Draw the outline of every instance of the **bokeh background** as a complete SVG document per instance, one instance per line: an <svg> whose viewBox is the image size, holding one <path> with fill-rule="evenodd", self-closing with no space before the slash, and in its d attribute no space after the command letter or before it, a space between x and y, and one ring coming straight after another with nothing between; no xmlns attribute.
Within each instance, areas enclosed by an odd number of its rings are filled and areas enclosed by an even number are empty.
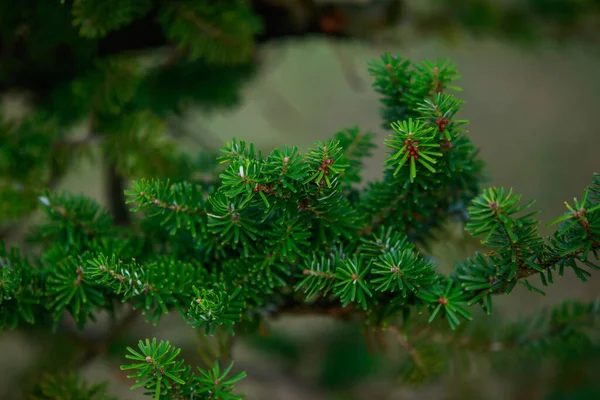
<svg viewBox="0 0 600 400"><path fill-rule="evenodd" d="M458 95L467 102L461 116L469 121L469 134L487 163L492 184L513 188L527 199L537 199L536 208L541 210L542 232L549 233L543 226L564 211L563 202L579 196L589 183L593 172L600 172L600 134L598 121L600 109L600 48L580 43L553 44L549 42L526 48L499 40L464 37L452 44L441 38L425 39L409 36L393 43L340 42L322 38L295 39L266 45L260 49L261 67L257 77L246 85L241 106L233 110L206 114L190 111L183 123L184 128L213 148L218 148L233 137L253 142L265 151L281 146L296 144L305 152L316 140L329 139L337 130L357 124L376 133L378 146L364 171L365 179L380 178L385 154L383 143L386 134L380 127L378 96L371 89L366 63L387 51L418 61L446 57L454 61L463 77L458 84L464 91ZM528 370L522 380L511 380L494 373L484 361L475 362L470 369L417 388L407 387L385 368L384 356L369 354L355 326L317 317L285 317L272 322L270 338L242 338L237 341L234 351L236 367L249 371L248 378L238 385L238 390L247 393L249 399L269 400L316 399L527 399L544 398L549 386L561 377L555 367L540 365ZM508 320L523 316L568 298L591 300L599 295L600 279L596 276L586 285L569 275L555 283L544 297L518 288L510 297L499 299L496 311ZM0 335L0 398L10 399L10 388L22 372L34 365L45 343L33 343L21 334ZM199 341L194 331L175 315L154 328L142 322L135 326L124 345L134 345L139 338L155 336L185 348L192 358ZM110 380L110 392L122 399L142 399L141 391L129 391L130 384L113 361L101 357L81 371L92 381ZM69 175L60 187L104 201L102 172L98 166L89 164ZM451 243L441 243L433 250L447 267L465 254L453 250ZM24 111L20 97L14 96L4 100L4 109L15 115ZM193 153L201 148L198 141L189 139L181 143L184 149ZM90 331L101 331L107 327L101 321Z"/></svg>

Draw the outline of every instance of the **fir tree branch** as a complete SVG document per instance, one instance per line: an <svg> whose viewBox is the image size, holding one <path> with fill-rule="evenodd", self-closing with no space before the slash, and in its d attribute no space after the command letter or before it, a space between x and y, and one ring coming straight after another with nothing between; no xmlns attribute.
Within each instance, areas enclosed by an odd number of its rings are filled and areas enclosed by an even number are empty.
<svg viewBox="0 0 600 400"><path fill-rule="evenodd" d="M508 293L518 281L539 273L544 285L552 278L551 273L558 267L561 276L565 265L570 265L580 279L586 280L583 273L576 265L577 260L594 269L600 268L586 260L589 251L597 255L600 248L600 241L585 216L588 210L593 221L597 219L595 215L598 209L597 202L587 200L589 191L594 189L594 185L584 191L584 199L580 202L576 200L575 209L566 204L570 212L553 222L562 224L554 234L554 239L542 240L537 233L532 217L536 212L515 219L511 215L531 206L532 202L524 206L518 206L519 196L512 197L512 191L505 195L502 191L489 190L475 200L469 211L474 217L467 225L467 229L472 231L472 235L487 234L482 242L499 249L488 254L493 265L483 266L487 261L480 257L471 267L467 266L459 268L457 279L467 285L467 290L477 289L473 291L473 299L479 300L490 294ZM575 246L567 241L578 243L576 238L583 236L584 240ZM506 264L505 260L514 265L507 269L501 264ZM522 248L527 252L526 256L522 256ZM576 225L580 226L580 232L574 229ZM495 262L499 265L493 271ZM483 268L478 270L477 263ZM506 251L513 254L507 256Z"/></svg>
<svg viewBox="0 0 600 400"><path fill-rule="evenodd" d="M369 236L373 234L373 231L378 229L384 222L390 212L396 209L400 203L406 199L407 195L403 193L397 195L386 207L378 211L378 213L372 216L370 220L366 222L362 229L357 231L357 235L362 236Z"/></svg>
<svg viewBox="0 0 600 400"><path fill-rule="evenodd" d="M551 259L541 262L535 264L539 267L535 269L529 268L524 268L522 264L520 264L521 268L518 270L514 279L516 281L529 278L534 275L540 274L558 265L560 261L564 259L565 255L557 255ZM498 289L493 291L492 294L504 294L509 286L511 286L511 282L506 282L496 278L491 285L493 287L498 287ZM582 246L582 247L568 254L568 258L579 258L584 252L588 250L586 246ZM600 242L594 241L592 243L591 251L595 252L600 251Z"/></svg>
<svg viewBox="0 0 600 400"><path fill-rule="evenodd" d="M305 154L287 146L264 155L251 144L233 139L216 159L226 167L217 173L215 160L200 159L196 166L220 177L207 185L198 182L188 170L168 180L159 178L178 156L161 141L164 120L151 111L140 108L135 99L140 82L139 65L127 58L106 60L72 87L90 102L92 133L99 132L114 191L148 214L123 227L95 203L80 196L44 193L40 199L47 216L36 232L42 252L31 266L17 253L0 253L0 321L3 329L50 322L55 326L67 312L82 330L99 310L114 315L116 303L125 303L147 315L147 321L157 324L164 314L176 311L194 328L202 328L205 335L216 335L221 357L229 359L232 335L259 329L266 318L287 314L317 314L349 320L357 318L369 329L392 332L408 355L402 375L411 381L426 379L445 370L445 357L435 343L419 339L436 336L439 329L433 323L442 320L458 332L473 318L469 307L478 302L489 313L492 308L492 295L510 292L520 281L531 290L537 290L525 278L538 273L544 286L568 267L583 281L592 274L578 266L578 262L599 270L586 256L598 253L600 230L600 176L594 176L594 183L557 223L561 225L551 238L540 237L534 213L516 216L532 204L518 205L521 197L501 188L479 189L483 166L457 115L463 103L446 91L458 76L452 64L442 60L415 64L387 54L369 70L376 79L374 86L383 96L384 119L391 129L385 144L392 151L384 163L384 179L358 190L363 158L373 146L357 127L337 132L333 139L318 143ZM228 378L232 363L222 372L218 362L196 375L168 342L147 339L127 356L136 363L121 368L135 371L130 376L157 398L240 398L230 392L243 374ZM423 256L417 247L458 210L468 213L467 229L473 236L484 235L483 244L492 250L460 263L450 277L442 274L431 257ZM520 326L504 338L506 343L542 342L550 337L567 338L571 328L577 330L597 308L572 307L554 313L541 331L534 325ZM78 362L85 363L104 352L108 341L114 341L138 315L133 312L113 325L107 337L98 343L82 338L83 356ZM413 312L428 311L428 328L415 338L393 326L401 315L405 324L419 319ZM172 28L171 37L181 45L207 46L213 38L188 37L185 24ZM22 165L38 165L33 158L49 146L36 143L31 154L13 160L6 169L18 176ZM132 176L142 172L156 179L134 181L131 190L123 191L122 175ZM193 11L204 18L216 9L200 7L204 0L198 0ZM112 212L126 203L115 197ZM458 347L477 345L462 338ZM248 26L237 33L245 37Z"/></svg>
<svg viewBox="0 0 600 400"><path fill-rule="evenodd" d="M252 56L254 48L254 35L260 30L260 24L248 5L243 1L233 1L214 4L210 8L205 0L164 2L162 15L159 19L167 37L172 40L193 60L201 56L212 63L218 64L226 62L231 63L247 62Z"/></svg>
<svg viewBox="0 0 600 400"><path fill-rule="evenodd" d="M558 347L571 336L576 336L587 330L592 329L597 326L600 313L600 300L597 299L588 303L569 301L559 305L510 324L499 334L496 328L492 327L482 330L477 328L472 332L465 330L458 333L444 334L427 325L424 330L420 324L412 328L412 340L420 340L431 341L458 349L480 353L505 352L513 350L530 348L534 352L539 349L547 348L550 354L553 350L552 346Z"/></svg>
<svg viewBox="0 0 600 400"><path fill-rule="evenodd" d="M203 33L215 40L220 42L229 47L236 48L242 45L236 38L226 34L226 33L194 13L183 4L179 4L174 7L180 15L186 20L190 22Z"/></svg>

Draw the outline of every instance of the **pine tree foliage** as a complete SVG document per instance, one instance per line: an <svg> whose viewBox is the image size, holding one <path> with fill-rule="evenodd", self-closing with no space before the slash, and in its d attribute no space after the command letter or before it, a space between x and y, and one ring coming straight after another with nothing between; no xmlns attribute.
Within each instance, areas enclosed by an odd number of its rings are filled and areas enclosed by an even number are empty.
<svg viewBox="0 0 600 400"><path fill-rule="evenodd" d="M103 161L121 181L151 176L163 178L176 176L189 179L190 162L174 150L168 122L170 117L182 113L191 105L207 110L233 107L239 102L241 86L253 75L257 66L255 54L257 36L265 34L270 15L256 15L257 1L230 0L215 2L207 0L171 1L153 0L83 0L61 1L29 0L16 5L10 2L0 5L1 92L26 90L36 111L17 124L0 115L0 154L6 157L16 148L23 149L22 158L35 160L37 172L29 164L16 175L0 160L0 216L4 226L33 212L40 185L54 187L68 171L79 166L101 144L99 152L112 155ZM528 37L553 32L559 37L586 36L594 33L599 10L594 1L529 1L524 5L507 5L485 0L439 3L424 16L419 13L417 27L436 32L456 25L476 34L503 32L512 37ZM405 74L400 72L407 67L388 59L388 64L401 79L414 80L409 91L403 90L407 82L393 83L404 94L399 97L388 91L382 100L389 103L384 120L385 128L409 115L428 89L417 83L432 65L424 65L424 70ZM87 123L90 134L83 138L72 139L69 127ZM394 79L380 74L382 80L376 89L385 92ZM134 163L131 158L142 154L153 163ZM452 66L438 66L441 75L454 73ZM148 50L165 50L161 56L149 55ZM337 11L343 14L353 8L341 5ZM114 131L128 131L123 141ZM418 222L424 226L435 225L435 220ZM417 162L430 164L427 154ZM447 160L450 168L461 159ZM326 13L315 6L317 16ZM32 172L30 177L21 176L25 171ZM451 79L447 76L443 80L446 86ZM319 21L312 21L309 25L319 25ZM133 149L141 154L132 155ZM10 201L18 197L23 201Z"/></svg>
<svg viewBox="0 0 600 400"><path fill-rule="evenodd" d="M410 382L417 384L429 382L435 377L451 371L468 370L473 358L483 355L500 375L507 373L512 364L530 365L526 362L535 362L555 360L568 366L573 359L581 359L585 353L598 347L596 332L598 322L600 301L597 299L588 303L569 301L555 307L543 310L536 315L528 315L510 323L506 323L497 318L491 320L477 319L468 324L464 324L453 331L444 326L443 321L428 322L426 317L416 316L412 318L410 324L403 326L402 329L391 326L387 329L393 333L391 339L379 340L380 346L389 353L391 345L396 341L404 351L400 363L400 372L403 378Z"/></svg>
<svg viewBox="0 0 600 400"><path fill-rule="evenodd" d="M104 37L110 32L118 29L129 24L133 21L142 17L149 12L152 7L152 0L139 0L129 1L122 4L116 1L110 1L100 2L81 0L76 0L73 3L72 15L73 13L73 25L79 28L80 35L84 37L93 38Z"/></svg>
<svg viewBox="0 0 600 400"><path fill-rule="evenodd" d="M236 0L216 3L204 0L169 2L145 0L110 1L98 0L76 0L71 2L49 1L31 1L17 7L0 6L0 33L3 61L0 67L0 89L31 89L34 111L18 122L0 115L0 229L33 211L41 188L55 187L68 170L78 167L80 162L100 153L107 155L103 161L120 180L150 177L193 179L190 174L195 161L177 151L176 141L169 132L169 119L193 105L208 110L231 107L239 101L241 85L255 72L254 47L256 34L261 31L261 22L247 2ZM166 39L162 55L148 54L147 49L136 47L136 25L151 18ZM73 138L71 127L87 124L88 135ZM121 32L130 32L128 40L119 39Z"/></svg>
<svg viewBox="0 0 600 400"><path fill-rule="evenodd" d="M226 1L215 3L208 0L191 2L187 1L175 1L165 2L159 21L163 28L167 37L177 43L178 47L188 51L189 58L193 60L202 56L210 63L220 63L243 62L251 57L254 43L254 34L260 30L260 24L256 16L248 6L248 2L241 0Z"/></svg>
<svg viewBox="0 0 600 400"><path fill-rule="evenodd" d="M137 380L135 387L143 387L153 393L156 400L160 399L181 398L237 400L243 397L232 393L234 383L246 377L244 372L229 377L233 362L222 371L219 362L215 362L214 367L209 370L198 369L199 375L193 373L190 366L184 365L183 360L177 360L180 350L163 341L158 343L155 339L151 341L139 342L139 350L128 348L129 354L125 357L137 363L121 366L122 370L133 370L137 372L127 376Z"/></svg>
<svg viewBox="0 0 600 400"><path fill-rule="evenodd" d="M67 193L44 192L38 199L46 218L29 237L39 250L25 257L17 248L0 252L0 329L5 330L40 325L57 329L62 316L69 313L81 330L100 310L115 314L125 302L157 325L165 314L176 311L193 327L208 335L256 332L268 316L305 311L349 318L359 317L366 329L378 332L392 332L407 354L401 375L410 382L425 381L447 370L450 351L463 348L470 350L526 349L544 355L595 345L585 329L595 324L599 302L588 304L568 302L550 312L511 326L489 327L483 315L474 314L473 305L491 315L494 295L511 293L518 284L538 292L569 270L585 282L596 269L600 244L600 174L595 174L580 198L566 204L566 212L550 225L557 227L552 236L545 238L538 232L537 212L513 190L495 187L482 188L483 165L465 129L466 121L457 119L462 103L450 92L458 75L453 64L445 61L415 63L387 53L369 65L375 89L381 94L384 120L389 129L383 179L359 187L363 160L374 146L374 135L355 127L339 131L331 139L318 142L303 155L297 147L286 146L265 154L250 143L233 139L223 147L215 161L202 156L196 165L209 175L208 179L195 179L190 172L174 181L152 175L153 169L144 170L147 178L135 180L125 194L135 216L131 226L117 226L108 212L89 199ZM134 371L135 387L143 387L156 399L181 398L234 399L233 386L244 374L231 375L232 363L222 370L218 360L196 374L178 358L180 350L165 342L147 339L126 356L135 362L121 368ZM132 144L122 150L129 161L145 157L151 146L152 119L139 113L130 126L147 126L149 133L124 129L127 118L109 119L108 114L125 115L132 90L112 95L109 88L93 89L81 84L81 90L91 94L104 131L125 136ZM480 239L485 251L457 264L450 276L441 273L427 253L427 241L449 219L459 219L471 235ZM48 398L68 389L94 399L99 388L91 389L73 377L47 380L36 398ZM7 159L6 169L36 164L42 149L33 148L26 157ZM122 158L116 164L125 169L134 167ZM132 79L125 79L127 85L137 85Z"/></svg>

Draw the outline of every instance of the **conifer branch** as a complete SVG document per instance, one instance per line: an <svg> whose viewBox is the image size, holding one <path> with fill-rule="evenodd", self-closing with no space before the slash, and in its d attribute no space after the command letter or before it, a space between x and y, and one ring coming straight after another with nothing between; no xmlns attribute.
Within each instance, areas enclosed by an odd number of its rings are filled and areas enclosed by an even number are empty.
<svg viewBox="0 0 600 400"><path fill-rule="evenodd" d="M132 205L131 211L143 213L126 226L119 226L120 220L85 197L47 191L38 197L46 216L31 237L41 250L30 262L17 251L0 248L0 329L19 329L29 324L58 324L65 313L71 314L80 330L100 311L115 315L115 304L122 303L135 310L112 328L108 337L97 343L82 339L83 364L103 353L139 312L156 325L165 314L176 312L202 335L228 335L216 341L223 351L214 358L229 361L229 337L259 330L265 319L285 314L313 314L358 321L370 331L393 333L408 356L402 368L404 378L412 382L425 380L444 372L448 362L436 346L453 345L462 348L483 346L463 328L479 323L469 310L475 303L491 314L494 294L509 293L520 282L530 290L542 292L526 279L537 274L545 287L568 269L585 281L598 266L587 258L600 252L600 175L594 174L592 183L555 223L560 225L550 238L541 238L534 212L524 213L533 203L521 204L519 195L502 188L480 189L484 167L463 127L466 122L455 118L463 104L449 92L458 76L453 64L443 60L414 64L388 53L370 66L375 88L382 96L384 123L390 134L384 143L391 151L383 163L384 177L359 189L363 160L373 146L371 134L356 127L339 131L329 140L318 142L304 154L289 146L264 154L251 143L234 139L221 149L221 155L212 160L205 154L193 165L160 140L165 124L148 108L135 107L135 95L143 83L138 64L124 58L106 60L73 86L91 103L94 129L107 156L115 150L108 162L114 173L111 182L121 183L124 176L147 175L147 179L134 179L129 190L118 190L127 200L115 199L115 206ZM245 374L230 375L232 363L222 372L220 364L208 358L207 368L194 373L170 343L150 338L127 352L134 364L121 366L155 398L235 399L234 386ZM599 306L567 305L538 321L545 329L523 323L506 331L504 339L485 344L487 350L551 341L557 338L584 340L583 326L594 320ZM450 277L442 274L420 245L456 213L466 220L466 230L488 250L458 264ZM22 166L36 165L29 159L11 159L6 170L18 175ZM412 325L425 310L428 325L415 335ZM80 387L82 382L64 377L51 382ZM123 88L108 86L97 77L108 75ZM198 179L191 165L211 175L207 182ZM64 138L59 136L34 152L58 142L64 150ZM440 320L454 332L445 340ZM172 34L186 44L188 39L173 30ZM402 317L404 333L395 325Z"/></svg>
<svg viewBox="0 0 600 400"><path fill-rule="evenodd" d="M186 20L190 22L203 33L209 36L213 39L233 48L240 47L240 43L234 38L224 33L224 32L192 12L182 4L178 4L175 8L180 15Z"/></svg>

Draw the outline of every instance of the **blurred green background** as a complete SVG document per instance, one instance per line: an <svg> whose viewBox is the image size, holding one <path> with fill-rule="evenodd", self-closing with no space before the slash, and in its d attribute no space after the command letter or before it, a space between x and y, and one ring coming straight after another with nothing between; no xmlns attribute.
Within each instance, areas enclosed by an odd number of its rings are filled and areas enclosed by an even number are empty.
<svg viewBox="0 0 600 400"><path fill-rule="evenodd" d="M257 78L246 86L242 107L235 110L207 115L189 112L183 127L215 149L233 137L253 142L266 152L278 146L298 144L303 152L315 141L327 139L338 130L355 124L378 133L378 146L364 173L366 179L380 178L385 152L377 96L371 89L366 63L387 51L418 61L446 57L454 61L463 77L458 84L465 90L458 96L467 102L461 117L469 119L468 132L487 163L493 184L513 188L527 200L536 199L543 225L558 216L564 209L563 202L581 194L594 172L600 172L600 135L598 121L600 109L600 48L575 44L558 47L547 43L527 50L491 40L477 41L466 38L452 45L440 40L421 40L412 37L397 44L341 43L323 39L297 40L265 46L260 51L263 65ZM318 317L285 317L271 323L271 337L239 339L234 348L236 367L249 371L248 377L236 389L248 394L247 399L273 400L312 399L526 399L545 398L546 389L561 376L554 366L541 366L528 370L521 380L509 380L492 372L485 361L477 360L468 371L456 371L445 378L419 388L405 387L381 355L370 356L357 327ZM518 288L510 297L499 299L498 313L510 319L526 315L545 306L556 304L566 298L593 299L599 295L600 281L596 275L587 285L568 275L551 287L545 297ZM19 334L3 334L0 338L0 398L6 398L9 388L22 371L35 364L44 343L34 343ZM187 349L192 356L199 341L193 329L174 315L156 328L141 322L133 329L127 345L135 344L138 339L155 336ZM109 380L111 391L121 399L141 399L141 391L129 392L130 384L114 362L101 358L86 366L82 373L92 381ZM93 164L69 175L61 187L104 201L101 171ZM465 255L442 242L434 251L447 267ZM18 114L24 110L18 97L5 100L5 107ZM190 140L181 144L191 153L200 148L198 141ZM91 331L106 329L101 320ZM600 398L582 394L571 398Z"/></svg>

